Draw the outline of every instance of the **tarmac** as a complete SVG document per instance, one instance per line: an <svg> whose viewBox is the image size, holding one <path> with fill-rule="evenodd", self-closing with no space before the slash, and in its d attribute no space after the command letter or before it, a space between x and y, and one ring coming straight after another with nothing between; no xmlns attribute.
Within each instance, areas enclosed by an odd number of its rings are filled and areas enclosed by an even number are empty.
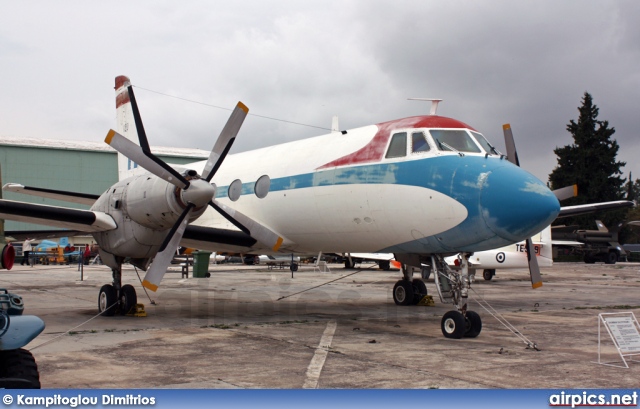
<svg viewBox="0 0 640 409"><path fill-rule="evenodd" d="M328 274L303 265L293 276L289 270L269 269L265 266L210 265L211 278L182 278L178 271L167 272L159 290L146 296L134 267L124 266L123 283L133 284L148 316L142 317L96 315L99 287L111 281L111 271L105 266L85 266L82 279L78 266L15 266L11 271L0 271L0 287L23 296L26 314L39 316L47 323L44 332L27 346L37 360L42 388L430 388L434 389L503 388L640 388L640 360L629 363L629 369L598 364L598 313L630 311L640 316L640 264L620 263L614 265L571 263L556 263L553 268L543 269L543 288L532 290L527 269L499 270L491 282L478 277L472 286L470 308L480 314L484 325L478 338L444 339L440 327L442 315L453 307L440 302L432 279L427 282L428 291L434 298L436 306L395 306L391 293L394 284L401 276L399 271L382 271L376 268L349 270L334 264ZM602 361L623 364L608 334L602 329ZM516 335L475 302L482 297L516 329ZM536 343L539 350L528 348L520 336Z"/></svg>

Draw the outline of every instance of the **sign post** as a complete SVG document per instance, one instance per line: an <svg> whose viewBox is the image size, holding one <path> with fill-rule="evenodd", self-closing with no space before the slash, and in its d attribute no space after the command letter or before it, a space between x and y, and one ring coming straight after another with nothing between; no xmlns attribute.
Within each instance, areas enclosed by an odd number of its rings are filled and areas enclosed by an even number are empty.
<svg viewBox="0 0 640 409"><path fill-rule="evenodd" d="M640 325L632 312L622 312L618 313L602 313L598 315L598 364L620 367L629 368L627 360L631 361L640 362L633 359L633 356L640 355ZM624 365L602 362L601 357L601 329L602 325L607 330L613 342Z"/></svg>

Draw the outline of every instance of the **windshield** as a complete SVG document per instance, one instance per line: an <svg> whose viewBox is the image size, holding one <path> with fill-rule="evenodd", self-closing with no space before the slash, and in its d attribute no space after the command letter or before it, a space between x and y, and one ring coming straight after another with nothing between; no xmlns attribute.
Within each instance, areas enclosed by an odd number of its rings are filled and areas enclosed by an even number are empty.
<svg viewBox="0 0 640 409"><path fill-rule="evenodd" d="M476 139L476 140L483 148L487 153L493 154L500 155L500 152L493 146L489 143L483 135L476 132L471 131L472 136Z"/></svg>
<svg viewBox="0 0 640 409"><path fill-rule="evenodd" d="M479 147L474 142L470 135L464 130L429 130L430 133L434 139L439 149L445 151L452 151L476 153L480 153L481 151Z"/></svg>

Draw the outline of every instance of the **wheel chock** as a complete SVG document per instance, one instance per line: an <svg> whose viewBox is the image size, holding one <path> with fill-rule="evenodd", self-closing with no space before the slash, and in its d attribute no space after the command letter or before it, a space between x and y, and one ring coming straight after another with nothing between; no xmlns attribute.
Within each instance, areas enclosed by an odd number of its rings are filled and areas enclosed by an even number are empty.
<svg viewBox="0 0 640 409"><path fill-rule="evenodd" d="M146 317L147 315L146 310L145 312L144 304L136 304L135 306L126 316L142 317Z"/></svg>
<svg viewBox="0 0 640 409"><path fill-rule="evenodd" d="M432 296L430 295L425 295L418 303L417 305L422 306L434 306L435 304L435 303Z"/></svg>

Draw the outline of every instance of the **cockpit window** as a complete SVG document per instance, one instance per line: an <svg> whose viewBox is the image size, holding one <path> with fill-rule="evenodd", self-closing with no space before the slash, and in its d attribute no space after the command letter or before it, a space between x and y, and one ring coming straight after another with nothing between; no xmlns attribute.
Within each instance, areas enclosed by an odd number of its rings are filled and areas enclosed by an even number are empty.
<svg viewBox="0 0 640 409"><path fill-rule="evenodd" d="M483 148L487 153L492 154L500 155L500 152L493 146L489 143L483 135L476 132L471 131L472 136L476 139L476 140Z"/></svg>
<svg viewBox="0 0 640 409"><path fill-rule="evenodd" d="M412 153L422 152L430 151L430 147L427 141L423 132L412 132Z"/></svg>
<svg viewBox="0 0 640 409"><path fill-rule="evenodd" d="M406 156L407 142L407 133L402 131L401 133L397 133L393 135L392 139L387 152L384 158L393 158L402 157Z"/></svg>
<svg viewBox="0 0 640 409"><path fill-rule="evenodd" d="M475 144L470 136L465 130L429 130L430 133L434 139L439 149L445 151L452 151L476 153L480 153L481 151L479 147Z"/></svg>

